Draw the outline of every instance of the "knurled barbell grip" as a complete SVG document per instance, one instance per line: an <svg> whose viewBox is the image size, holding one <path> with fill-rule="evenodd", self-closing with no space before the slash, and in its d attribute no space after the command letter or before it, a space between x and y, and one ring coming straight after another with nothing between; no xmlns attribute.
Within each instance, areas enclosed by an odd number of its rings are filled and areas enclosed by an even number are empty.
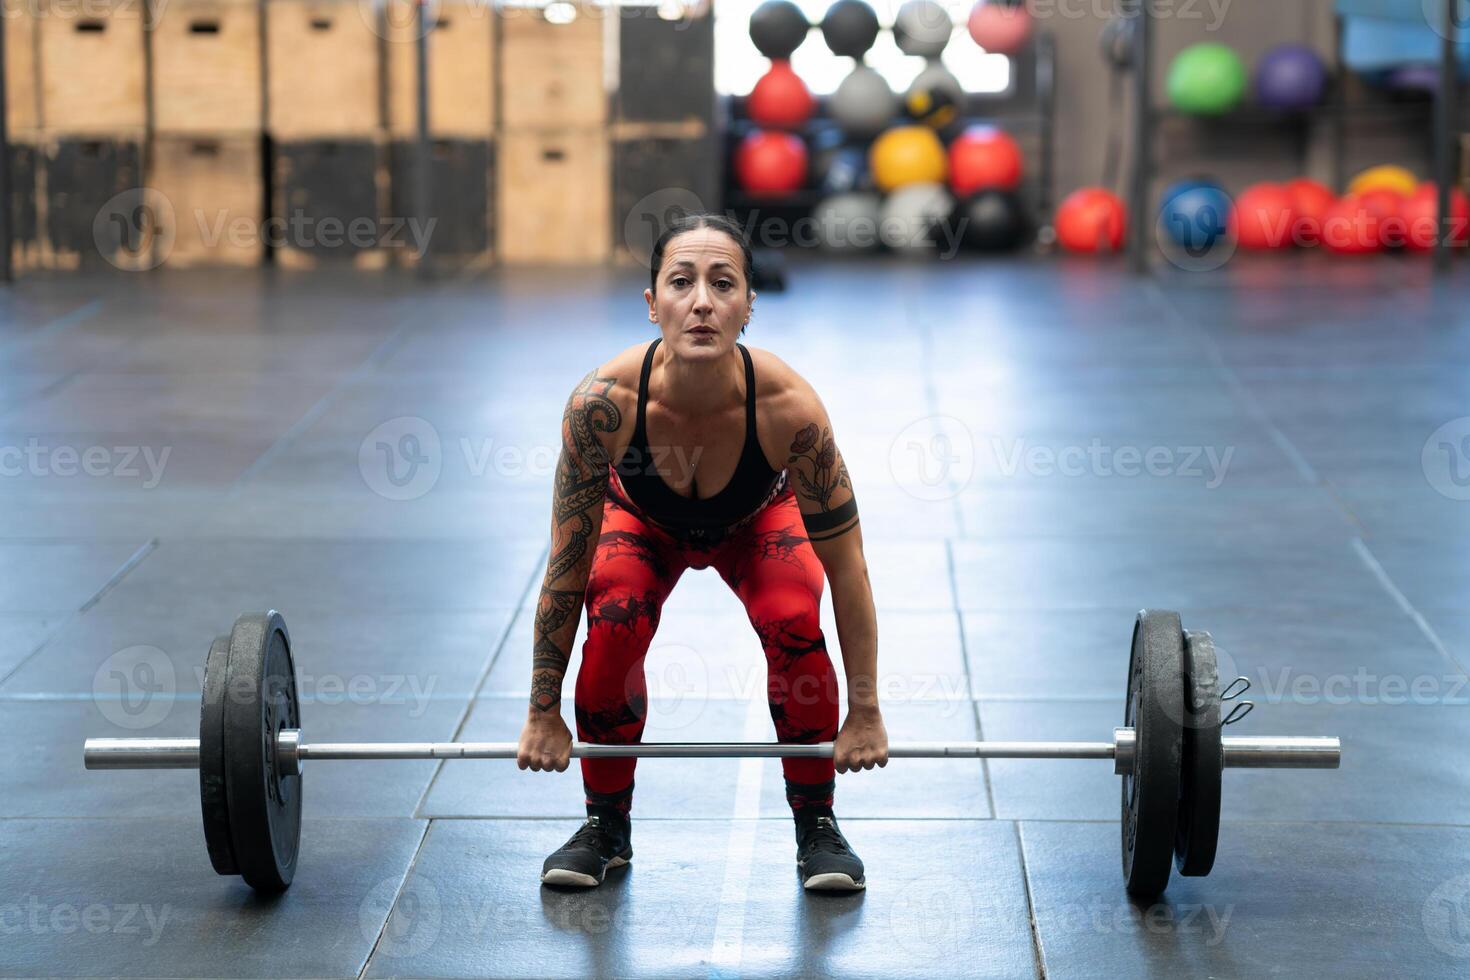
<svg viewBox="0 0 1470 980"><path fill-rule="evenodd" d="M1025 741L937 742L897 742L889 745L889 758L967 758L1112 759L1120 772L1132 761L1133 729L1118 728L1112 742ZM517 743L440 742L436 743L302 743L299 730L283 730L278 741L278 756L289 765L290 761L318 760L515 759L519 750ZM573 742L573 758L831 758L834 750L831 742L802 745L775 743L643 743L631 745L610 745ZM1339 768L1341 747L1336 737L1260 736L1222 738L1226 768ZM84 761L87 769L119 769L198 768L199 740L184 738L127 739L99 738L85 740Z"/></svg>

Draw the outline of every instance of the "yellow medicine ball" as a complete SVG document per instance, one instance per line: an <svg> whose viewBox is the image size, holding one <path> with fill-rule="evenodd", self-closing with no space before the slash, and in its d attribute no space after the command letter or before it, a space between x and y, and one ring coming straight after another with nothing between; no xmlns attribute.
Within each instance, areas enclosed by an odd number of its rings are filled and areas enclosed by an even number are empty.
<svg viewBox="0 0 1470 980"><path fill-rule="evenodd" d="M943 183L947 176L947 158L943 145L933 130L926 126L912 125L898 127L885 131L874 143L870 151L870 168L872 176L879 189L886 193L913 183Z"/></svg>
<svg viewBox="0 0 1470 980"><path fill-rule="evenodd" d="M1360 194L1377 189L1388 189L1405 196L1413 195L1418 186L1419 180L1412 172L1403 167L1395 165L1379 165L1363 171L1353 178L1349 187L1349 193Z"/></svg>

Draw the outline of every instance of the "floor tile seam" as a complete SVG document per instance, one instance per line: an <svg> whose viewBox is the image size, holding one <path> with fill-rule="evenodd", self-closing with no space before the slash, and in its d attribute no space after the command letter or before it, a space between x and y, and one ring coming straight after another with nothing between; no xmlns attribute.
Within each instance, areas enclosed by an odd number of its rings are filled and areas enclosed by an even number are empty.
<svg viewBox="0 0 1470 980"><path fill-rule="evenodd" d="M77 622L115 588L159 546L159 539L155 537L147 540L122 563L97 590L76 609L47 631L36 646L9 670L0 676L0 687L10 680L29 662L44 651L52 640Z"/></svg>

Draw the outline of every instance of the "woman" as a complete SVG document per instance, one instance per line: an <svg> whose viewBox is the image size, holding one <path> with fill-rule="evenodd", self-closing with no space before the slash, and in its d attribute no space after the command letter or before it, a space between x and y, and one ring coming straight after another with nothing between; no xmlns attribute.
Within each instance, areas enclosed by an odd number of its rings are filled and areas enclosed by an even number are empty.
<svg viewBox="0 0 1470 980"><path fill-rule="evenodd" d="M583 378L567 402L555 484L551 550L535 618L531 701L517 751L520 769L565 771L572 739L559 711L564 677L583 604L588 610L588 632L574 694L578 737L587 742L625 744L640 742L647 707L643 660L657 626L662 605L684 569L714 567L743 603L766 653L770 710L781 742L835 741L833 759L783 759L783 772L796 826L798 868L807 889L851 890L865 887L863 865L840 832L832 811L834 773L886 765L887 739L876 698L876 619L850 479L832 438L827 414L811 386L774 355L736 343L752 313L751 250L738 226L719 215L688 215L674 222L654 246L650 288L643 293L660 338L628 349ZM581 763L589 819L544 865L542 882L592 887L632 857L629 819L636 759L583 759ZM848 686L849 713L839 733L837 687L818 617L824 572L830 586Z"/></svg>

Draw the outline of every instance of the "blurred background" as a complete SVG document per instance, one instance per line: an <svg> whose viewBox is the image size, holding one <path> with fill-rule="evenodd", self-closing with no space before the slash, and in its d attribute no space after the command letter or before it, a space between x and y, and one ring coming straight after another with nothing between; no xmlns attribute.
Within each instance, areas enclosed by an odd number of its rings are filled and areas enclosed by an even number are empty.
<svg viewBox="0 0 1470 980"><path fill-rule="evenodd" d="M761 245L805 253L1105 252L1132 247L1136 267L1162 259L1192 270L1215 267L1237 251L1426 252L1465 241L1465 113L1457 96L1470 56L1454 5L1416 0L1305 0L1295 3L1152 4L1145 23L1136 0L985 0L975 3L768 2L506 5L482 0L155 0L7 0L5 8L5 221L13 270L275 265L306 269L327 262L453 270L515 264L637 261L671 206L735 210Z"/></svg>

